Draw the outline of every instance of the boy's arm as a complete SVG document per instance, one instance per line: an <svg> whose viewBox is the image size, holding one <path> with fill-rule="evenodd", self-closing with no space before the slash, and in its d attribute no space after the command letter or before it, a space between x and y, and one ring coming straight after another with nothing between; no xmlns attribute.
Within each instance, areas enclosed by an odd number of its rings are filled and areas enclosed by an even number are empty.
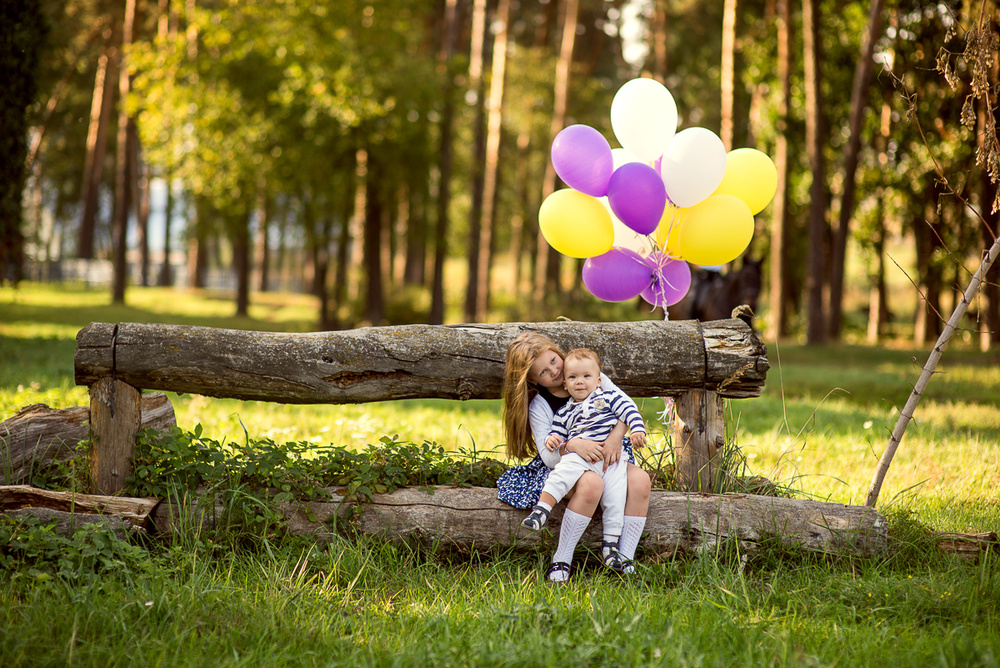
<svg viewBox="0 0 1000 668"><path fill-rule="evenodd" d="M611 405L612 409L622 422L626 423L631 431L631 439L637 447L644 447L646 440L646 428L640 412L634 401L623 392L619 390L615 395Z"/></svg>

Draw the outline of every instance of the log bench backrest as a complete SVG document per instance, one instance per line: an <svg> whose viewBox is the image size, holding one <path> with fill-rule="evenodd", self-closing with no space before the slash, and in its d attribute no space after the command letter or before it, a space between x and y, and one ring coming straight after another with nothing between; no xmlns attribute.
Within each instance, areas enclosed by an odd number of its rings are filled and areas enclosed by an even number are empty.
<svg viewBox="0 0 1000 668"><path fill-rule="evenodd" d="M137 388L286 403L356 403L411 398L483 399L499 397L507 345L525 330L542 333L566 350L576 347L590 347L600 356L606 373L631 397L673 396L692 389L712 390L725 397L759 396L769 366L765 347L742 320L734 319L701 323L697 321L648 321L613 323L564 322L456 325L452 326L408 325L313 333L275 333L174 325L127 323L93 323L79 332L75 362L76 383L91 386L102 377L113 377Z"/></svg>

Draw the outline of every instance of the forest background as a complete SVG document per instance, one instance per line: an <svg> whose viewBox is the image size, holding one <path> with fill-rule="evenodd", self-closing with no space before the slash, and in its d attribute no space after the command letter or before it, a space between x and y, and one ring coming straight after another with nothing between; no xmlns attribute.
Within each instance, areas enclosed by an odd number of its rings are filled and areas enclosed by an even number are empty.
<svg viewBox="0 0 1000 668"><path fill-rule="evenodd" d="M236 314L246 314L253 293L277 288L315 294L319 329L408 322L664 317L640 302L612 309L584 292L577 261L560 256L538 234L537 213L542 199L561 186L548 158L552 139L564 126L584 122L612 138L608 109L617 87L638 75L661 80L678 101L679 129L701 125L719 134L727 148L755 147L773 158L779 176L775 201L758 215L748 257L764 260L766 301L756 324L776 338L796 336L810 343L904 335L919 345L935 338L998 227L983 128L995 122L989 100L973 89L969 72L978 57L967 31L983 19L995 30L996 3L814 0L547 0L379 0L266 0L250 3L222 0L22 0L4 3L5 83L2 278L107 280L115 303L124 302L127 285L223 286L235 295ZM1000 290L990 274L967 322L985 349L1000 340ZM915 285L893 302L886 280L891 274ZM462 288L461 304L447 305L445 286Z"/></svg>

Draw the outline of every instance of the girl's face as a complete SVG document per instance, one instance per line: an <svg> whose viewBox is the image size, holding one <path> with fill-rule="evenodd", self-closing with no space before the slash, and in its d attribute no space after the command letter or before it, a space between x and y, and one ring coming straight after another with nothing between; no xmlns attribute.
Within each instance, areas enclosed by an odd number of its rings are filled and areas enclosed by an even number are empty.
<svg viewBox="0 0 1000 668"><path fill-rule="evenodd" d="M549 388L561 388L563 384L563 358L556 352L552 350L546 350L537 357L531 366L528 375L528 380L542 387Z"/></svg>

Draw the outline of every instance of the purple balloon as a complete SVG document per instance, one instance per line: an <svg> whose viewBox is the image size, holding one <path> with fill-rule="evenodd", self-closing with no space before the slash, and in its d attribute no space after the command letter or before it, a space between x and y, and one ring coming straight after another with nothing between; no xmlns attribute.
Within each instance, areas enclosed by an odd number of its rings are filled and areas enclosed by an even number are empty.
<svg viewBox="0 0 1000 668"><path fill-rule="evenodd" d="M566 127L558 133L553 142L551 150L551 159L557 175L570 187L585 194L595 197L601 197L607 194L609 180L614 170L611 146L602 134L592 127L580 123Z"/></svg>
<svg viewBox="0 0 1000 668"><path fill-rule="evenodd" d="M608 199L610 207L619 220L639 234L645 235L652 234L658 226L663 213L667 198L666 190L661 178L655 169L643 163L633 162L622 165L612 174L608 184Z"/></svg>
<svg viewBox="0 0 1000 668"><path fill-rule="evenodd" d="M585 287L596 297L605 301L614 302L626 301L634 298L650 285L653 275L652 267L636 252L622 247L613 247L610 251L587 259L584 263L582 277Z"/></svg>
<svg viewBox="0 0 1000 668"><path fill-rule="evenodd" d="M691 284L691 270L687 262L667 257L661 253L657 252L644 259L652 272L652 283L641 293L641 297L647 302L654 306L665 308L678 302L687 294Z"/></svg>

